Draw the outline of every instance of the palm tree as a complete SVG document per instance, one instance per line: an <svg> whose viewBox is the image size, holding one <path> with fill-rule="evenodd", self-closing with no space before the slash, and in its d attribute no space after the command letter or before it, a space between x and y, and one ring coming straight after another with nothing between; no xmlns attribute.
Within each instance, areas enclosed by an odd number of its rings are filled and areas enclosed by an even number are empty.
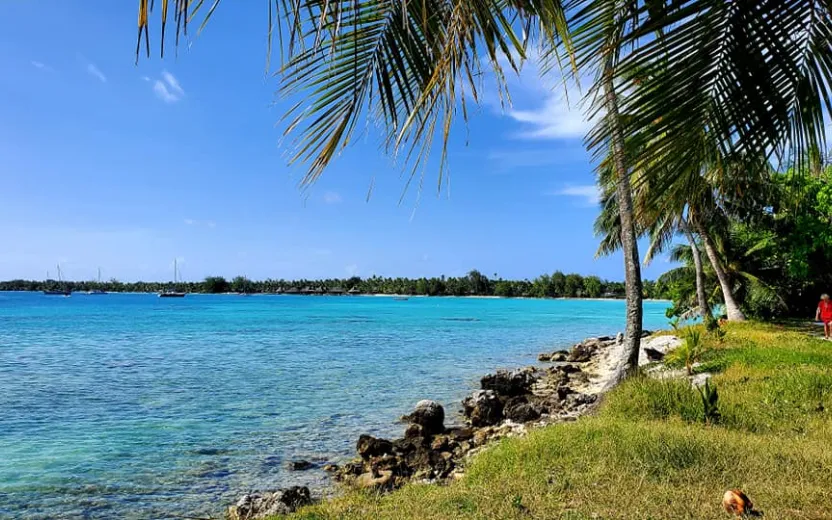
<svg viewBox="0 0 832 520"><path fill-rule="evenodd" d="M643 179L643 171L635 175L638 180L636 216L639 235L650 236L650 244L644 262L649 263L656 255L667 248L676 234L681 233L687 238L695 268L699 313L706 318L711 315L704 288L704 269L699 250L700 243L707 255L712 268L718 278L729 321L743 321L745 317L736 300L732 284L712 235L717 223L723 222L722 234L726 232L728 218L720 204L720 187L713 185L713 174L706 175L694 172L679 176L674 184L659 192ZM607 187L601 213L596 221L595 230L602 238L598 251L599 255L609 254L622 246L617 238L620 231L620 221L617 217L618 196ZM602 177L602 185L609 182ZM695 239L694 233L699 236L700 242Z"/></svg>
<svg viewBox="0 0 832 520"><path fill-rule="evenodd" d="M627 338L632 360L637 356L641 306L639 262L630 181L631 171L641 168L652 183L672 183L682 171L696 171L703 165L700 150L690 148L705 127L710 129L709 138L723 155L757 160L792 150L799 158L806 148L824 142L823 107L830 108L828 90L832 77L832 37L832 3L818 1L727 2L719 0L629 2L622 0L573 0L565 7L560 0L291 0L268 0L270 38L274 14L286 55L281 71L284 93L302 93L312 100L291 109L288 131L297 137L294 158L310 165L303 184L312 183L349 142L359 118L367 116L380 123L388 150L413 165L411 181L429 152L438 124L442 139L439 185L443 182L447 141L457 110L467 119L467 102L479 100L479 78L484 66L494 71L501 94L506 94L502 62L517 71L531 39L539 40L546 56L559 58L565 47L574 72L595 74L593 112L605 111L587 143L598 155L612 155L618 195L628 294ZM203 2L173 0L177 38ZM623 143L648 129L656 136L628 165ZM148 1L139 0L139 46L144 33L147 51ZM701 236L706 252L718 271L713 244ZM169 1L162 0L162 40ZM220 0L214 0L205 18L210 17ZM659 68L662 74L643 73Z"/></svg>
<svg viewBox="0 0 832 520"><path fill-rule="evenodd" d="M690 228L689 222L682 219L679 223L679 227L688 241L691 253L691 259L694 266L695 274L695 281L698 309L699 314L704 318L710 318L712 314L706 293L705 284L705 274L700 252L699 247Z"/></svg>
<svg viewBox="0 0 832 520"><path fill-rule="evenodd" d="M772 254L767 250L775 246L772 237L750 229L744 224L733 222L730 230L719 242L720 256L725 259L725 269L732 282L732 292L743 307L763 309L785 309L786 304L772 282L777 282L776 277L782 272L779 267L770 265ZM695 275L694 257L692 248L686 245L677 244L670 249L670 260L684 264L667 272L659 280L666 284L678 284L682 288L693 286L690 282ZM707 297L718 301L718 296L721 292L719 281L712 267L707 265L703 275L705 293ZM677 293L679 308L681 312L699 298L697 291L682 291Z"/></svg>

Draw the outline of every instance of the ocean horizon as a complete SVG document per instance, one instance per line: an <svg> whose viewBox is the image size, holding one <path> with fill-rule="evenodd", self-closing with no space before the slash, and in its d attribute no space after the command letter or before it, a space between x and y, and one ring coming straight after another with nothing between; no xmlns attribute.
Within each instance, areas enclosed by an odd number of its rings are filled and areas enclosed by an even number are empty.
<svg viewBox="0 0 832 520"><path fill-rule="evenodd" d="M412 297L405 302L386 297L257 295L253 297L191 294L182 299L161 299L152 294L74 295L68 299L35 293L0 293L0 470L0 518L158 518L216 515L243 493L301 484L320 489L329 484L321 470L289 471L287 463L301 458L319 465L351 458L359 433L390 437L404 431L397 419L421 399L435 399L446 407L451 422L455 420L461 398L476 386L481 376L497 369L533 365L539 352L566 348L588 336L615 335L624 325L624 300L539 299L464 297ZM645 302L644 327L648 329L666 328L665 301Z"/></svg>

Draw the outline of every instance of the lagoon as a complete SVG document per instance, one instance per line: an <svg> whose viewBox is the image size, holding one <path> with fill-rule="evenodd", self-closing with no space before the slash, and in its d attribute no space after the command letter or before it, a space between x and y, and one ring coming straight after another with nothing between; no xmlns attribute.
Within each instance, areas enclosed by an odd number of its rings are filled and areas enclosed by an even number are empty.
<svg viewBox="0 0 832 520"><path fill-rule="evenodd" d="M614 334L623 328L624 302L616 300L555 300L418 297L399 302L387 297L355 297L190 295L182 299L162 299L146 294L75 295L66 299L33 293L0 293L0 518L169 518L175 516L215 516L242 493L296 484L326 486L321 471L290 472L285 466L290 460L336 461L351 457L358 434L396 435L404 429L395 420L422 398L436 399L448 407L451 416L462 398L486 371L533 364L539 352L567 346L588 336ZM665 327L667 302L645 302L645 329Z"/></svg>

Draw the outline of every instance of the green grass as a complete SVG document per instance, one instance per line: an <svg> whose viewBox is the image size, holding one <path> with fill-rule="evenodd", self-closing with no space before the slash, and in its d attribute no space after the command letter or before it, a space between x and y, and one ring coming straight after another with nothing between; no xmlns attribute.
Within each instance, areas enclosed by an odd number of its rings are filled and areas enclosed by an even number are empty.
<svg viewBox="0 0 832 520"><path fill-rule="evenodd" d="M719 503L724 490L735 487L743 489L770 519L832 519L832 344L775 326L747 324L729 326L727 336L721 346L707 336L702 368L717 372L712 380L719 390L720 423L704 425L700 394L683 382L633 378L609 394L596 416L533 431L528 437L503 440L476 457L462 480L443 486L413 484L389 495L348 491L342 496L296 513L293 518L312 520L365 518L404 519L599 519L694 519L727 518Z"/></svg>

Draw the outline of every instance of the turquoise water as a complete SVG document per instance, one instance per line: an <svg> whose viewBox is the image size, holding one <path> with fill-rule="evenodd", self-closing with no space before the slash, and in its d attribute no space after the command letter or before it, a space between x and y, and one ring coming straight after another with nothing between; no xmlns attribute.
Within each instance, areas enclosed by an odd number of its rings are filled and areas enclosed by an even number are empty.
<svg viewBox="0 0 832 520"><path fill-rule="evenodd" d="M298 458L326 461L349 457L358 434L395 435L403 429L395 420L422 398L434 398L453 409L486 371L534 363L537 354L593 335L614 334L623 326L624 304L620 301L533 300L418 298L400 301L379 297L339 297L190 295L183 299L160 299L152 295L74 295L70 298L18 293L0 293L0 518L158 518L216 515L241 493L295 484L323 485L322 472L287 472L286 461ZM645 328L665 327L664 302L645 304Z"/></svg>

